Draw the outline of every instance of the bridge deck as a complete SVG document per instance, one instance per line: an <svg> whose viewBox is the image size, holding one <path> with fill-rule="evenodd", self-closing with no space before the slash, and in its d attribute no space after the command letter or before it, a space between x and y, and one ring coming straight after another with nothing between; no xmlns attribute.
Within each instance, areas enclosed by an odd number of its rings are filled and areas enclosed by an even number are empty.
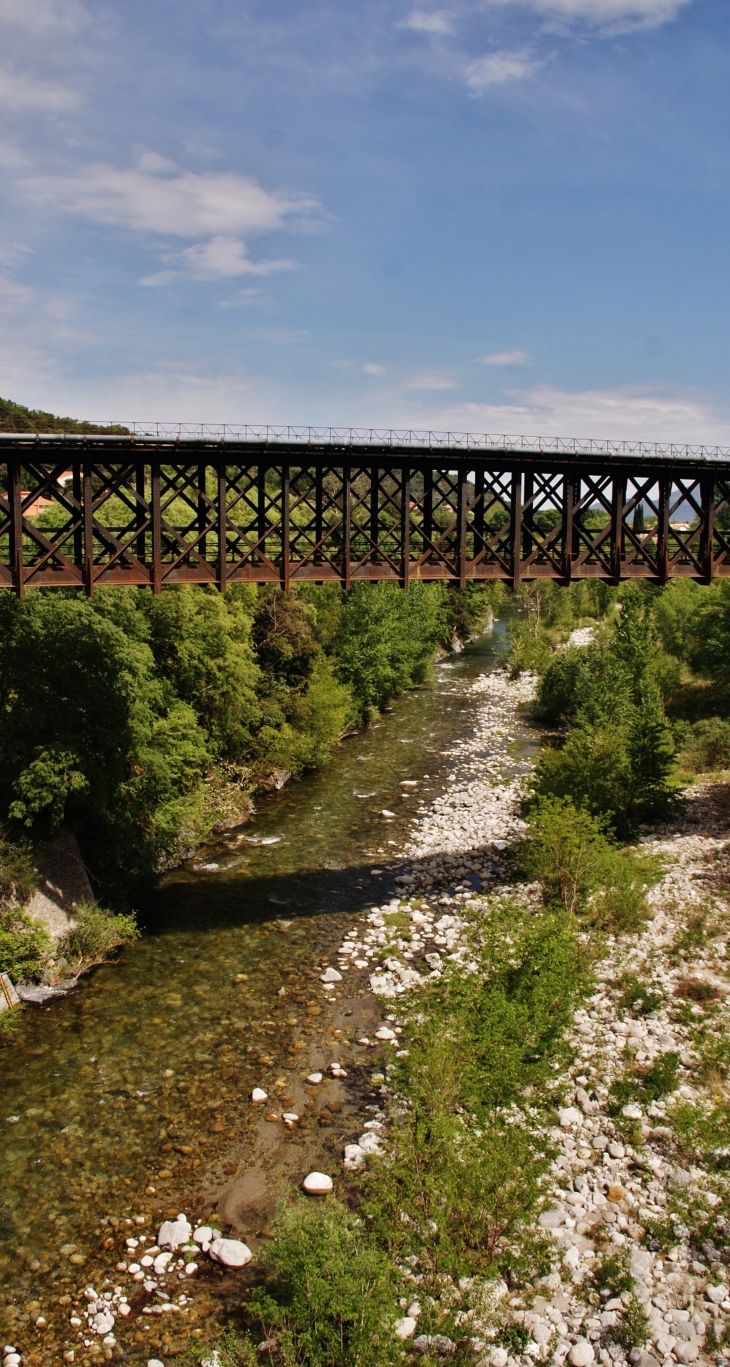
<svg viewBox="0 0 730 1367"><path fill-rule="evenodd" d="M725 451L602 443L571 449L561 442L487 446L488 438L462 438L447 446L432 434L364 441L356 433L278 437L155 434L0 434L0 585L21 594L29 586L94 588L111 583L150 586L155 592L172 583L210 584L223 591L231 583L341 582L347 588L359 580L444 580L463 585L467 580L552 578L564 583L589 576L614 582L641 577L661 584L676 575L707 582L730 573L730 459Z"/></svg>

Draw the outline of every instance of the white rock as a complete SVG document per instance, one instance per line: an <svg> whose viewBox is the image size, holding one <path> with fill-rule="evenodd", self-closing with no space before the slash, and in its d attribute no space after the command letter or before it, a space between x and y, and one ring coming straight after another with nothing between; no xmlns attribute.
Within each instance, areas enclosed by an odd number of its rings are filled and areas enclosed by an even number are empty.
<svg viewBox="0 0 730 1367"><path fill-rule="evenodd" d="M713 1304L721 1304L727 1295L727 1288L723 1285L708 1285L705 1292L706 1299Z"/></svg>
<svg viewBox="0 0 730 1367"><path fill-rule="evenodd" d="M187 1276L192 1276L196 1273L198 1269L198 1264L193 1261L186 1264L184 1271Z"/></svg>
<svg viewBox="0 0 730 1367"><path fill-rule="evenodd" d="M359 1144L353 1143L345 1146L344 1151L344 1166L350 1170L353 1170L361 1166L364 1160L364 1153Z"/></svg>
<svg viewBox="0 0 730 1367"><path fill-rule="evenodd" d="M267 1091L259 1087L256 1087L252 1089L251 1098L252 1102L264 1102L268 1097Z"/></svg>
<svg viewBox="0 0 730 1367"><path fill-rule="evenodd" d="M161 1275L165 1272L168 1265L172 1260L173 1256L172 1252L162 1252L154 1259L153 1266L155 1274Z"/></svg>
<svg viewBox="0 0 730 1367"><path fill-rule="evenodd" d="M190 1239L192 1232L191 1226L185 1214L180 1214L175 1221L166 1221L161 1225L157 1241L158 1245L162 1248L166 1247L175 1250Z"/></svg>
<svg viewBox="0 0 730 1367"><path fill-rule="evenodd" d="M561 1108L558 1112L560 1127L568 1129L578 1124L583 1120L582 1112L576 1107Z"/></svg>
<svg viewBox="0 0 730 1367"><path fill-rule="evenodd" d="M643 1114L641 1106L636 1103L629 1103L622 1108L622 1114L629 1119L641 1120Z"/></svg>
<svg viewBox="0 0 730 1367"><path fill-rule="evenodd" d="M538 1324L532 1331L532 1338L535 1343L541 1345L549 1341L551 1334L551 1330L547 1324Z"/></svg>
<svg viewBox="0 0 730 1367"><path fill-rule="evenodd" d="M395 813L387 809L382 809L381 813L382 817L391 818L395 817Z"/></svg>
<svg viewBox="0 0 730 1367"><path fill-rule="evenodd" d="M508 1359L508 1351L502 1347L495 1347L492 1351L489 1359L492 1367L506 1367Z"/></svg>
<svg viewBox="0 0 730 1367"><path fill-rule="evenodd" d="M364 1154L380 1154L382 1150L377 1133L370 1131L361 1136L358 1141L358 1145Z"/></svg>
<svg viewBox="0 0 730 1367"><path fill-rule="evenodd" d="M247 1264L253 1256L251 1251L247 1245L238 1240L223 1238L217 1238L210 1245L210 1256L216 1261L227 1267L238 1268Z"/></svg>
<svg viewBox="0 0 730 1367"><path fill-rule="evenodd" d="M313 1085L319 1085L323 1080L323 1074L320 1072L313 1072L306 1077L306 1082Z"/></svg>
<svg viewBox="0 0 730 1367"><path fill-rule="evenodd" d="M417 1326L417 1320L410 1316L405 1316L396 1322L395 1327L395 1332L397 1337L402 1340L410 1338L414 1333Z"/></svg>
<svg viewBox="0 0 730 1367"><path fill-rule="evenodd" d="M541 1227L545 1229L554 1229L565 1223L566 1211L558 1209L552 1209L542 1212L538 1218L538 1222Z"/></svg>
<svg viewBox="0 0 730 1367"><path fill-rule="evenodd" d="M333 1179L327 1175L317 1171L313 1171L306 1176L302 1184L303 1190L309 1194L318 1195L327 1194L333 1190Z"/></svg>
<svg viewBox="0 0 730 1367"><path fill-rule="evenodd" d="M147 1367L164 1367L164 1364L158 1359L149 1359L147 1363Z"/></svg>
<svg viewBox="0 0 730 1367"><path fill-rule="evenodd" d="M381 1026L375 1033L375 1037L380 1040L392 1040L397 1038L396 1032L388 1026Z"/></svg>
<svg viewBox="0 0 730 1367"><path fill-rule="evenodd" d="M208 1226L200 1226L193 1232L193 1240L201 1246L206 1243L210 1243L214 1237L214 1232L212 1228Z"/></svg>
<svg viewBox="0 0 730 1367"><path fill-rule="evenodd" d="M332 967L330 965L320 977L320 981L324 983L334 983L342 981L342 974Z"/></svg>
<svg viewBox="0 0 730 1367"><path fill-rule="evenodd" d="M591 1344L583 1338L579 1338L570 1350L569 1356L569 1360L573 1367L589 1367L595 1358L595 1352Z"/></svg>

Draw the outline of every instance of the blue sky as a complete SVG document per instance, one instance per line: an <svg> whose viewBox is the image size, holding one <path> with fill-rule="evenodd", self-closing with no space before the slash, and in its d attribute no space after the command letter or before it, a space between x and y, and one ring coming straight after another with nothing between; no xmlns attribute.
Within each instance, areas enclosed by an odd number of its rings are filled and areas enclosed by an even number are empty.
<svg viewBox="0 0 730 1367"><path fill-rule="evenodd" d="M730 5L721 0L299 0L0 0L0 393L26 403L95 418L373 425L730 443L730 193Z"/></svg>

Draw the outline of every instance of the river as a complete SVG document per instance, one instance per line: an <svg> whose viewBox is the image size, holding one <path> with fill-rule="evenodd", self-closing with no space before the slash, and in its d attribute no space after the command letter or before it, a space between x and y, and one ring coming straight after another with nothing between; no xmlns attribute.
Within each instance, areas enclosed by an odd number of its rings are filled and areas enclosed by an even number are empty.
<svg viewBox="0 0 730 1367"><path fill-rule="evenodd" d="M95 971L70 997L46 1006L25 1009L19 1031L2 1050L0 1121L0 1308L6 1308L5 1341L33 1348L25 1362L59 1363L63 1312L55 1323L53 1308L66 1291L103 1274L121 1213L145 1212L148 1223L162 1212L190 1209L246 1163L252 1085L282 1088L297 1048L303 1048L322 1011L317 977L354 917L393 892L395 872L386 866L406 842L415 807L445 789L451 764L449 748L468 731L473 706L467 688L505 649L506 623L496 623L495 630L435 667L433 684L401 697L366 733L345 740L324 769L262 800L252 824L197 853L194 860L164 876L139 912L144 935L114 962ZM399 784L417 777L418 798ZM49 1324L34 1327L41 1312Z"/></svg>

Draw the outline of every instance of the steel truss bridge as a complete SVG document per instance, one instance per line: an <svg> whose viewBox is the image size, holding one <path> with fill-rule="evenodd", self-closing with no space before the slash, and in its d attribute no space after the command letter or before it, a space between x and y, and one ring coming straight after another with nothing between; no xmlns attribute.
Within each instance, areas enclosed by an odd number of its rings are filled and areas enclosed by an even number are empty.
<svg viewBox="0 0 730 1367"><path fill-rule="evenodd" d="M285 590L296 584L335 581L347 588L361 580L390 580L405 586L414 581L521 580L598 578L612 583L638 577L662 584L675 575L707 582L730 573L730 450L452 434L294 429L196 429L157 425L83 434L0 433L0 585L20 595L31 586L94 589L109 584L146 585L156 593L169 584L208 584L222 591L235 583L273 583Z"/></svg>

